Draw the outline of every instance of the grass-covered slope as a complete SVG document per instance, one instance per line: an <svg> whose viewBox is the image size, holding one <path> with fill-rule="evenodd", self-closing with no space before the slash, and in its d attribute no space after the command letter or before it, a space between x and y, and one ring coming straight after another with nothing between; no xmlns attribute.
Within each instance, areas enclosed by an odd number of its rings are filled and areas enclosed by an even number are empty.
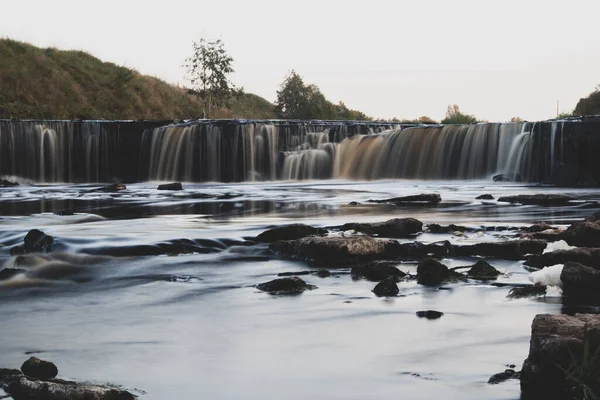
<svg viewBox="0 0 600 400"><path fill-rule="evenodd" d="M202 116L202 107L198 98L187 93L186 89L174 86L154 77L141 75L137 71L100 60L83 51L64 51L53 48L41 49L29 44L8 39L0 39L0 118L39 119L183 119L198 118ZM273 106L267 100L252 94L245 94L238 99L232 100L230 107L216 110L211 117L216 118L274 118Z"/></svg>

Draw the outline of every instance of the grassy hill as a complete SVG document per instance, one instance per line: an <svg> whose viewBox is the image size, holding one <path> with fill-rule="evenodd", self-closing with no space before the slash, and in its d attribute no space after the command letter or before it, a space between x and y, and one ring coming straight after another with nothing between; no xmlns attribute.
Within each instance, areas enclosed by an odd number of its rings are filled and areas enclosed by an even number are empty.
<svg viewBox="0 0 600 400"><path fill-rule="evenodd" d="M132 69L102 61L82 51L64 51L53 48L42 49L29 44L8 39L0 39L0 118L39 119L188 119L202 117L202 108L199 99L187 93L186 89L169 84L157 78L143 75ZM252 94L245 94L238 99L232 100L230 106L213 112L212 118L275 118L272 104L263 98Z"/></svg>

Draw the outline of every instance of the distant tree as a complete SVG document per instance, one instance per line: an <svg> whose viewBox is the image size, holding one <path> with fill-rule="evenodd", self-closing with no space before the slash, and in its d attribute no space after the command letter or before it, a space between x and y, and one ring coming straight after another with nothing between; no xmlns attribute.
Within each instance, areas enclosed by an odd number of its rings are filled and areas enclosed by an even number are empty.
<svg viewBox="0 0 600 400"><path fill-rule="evenodd" d="M235 87L228 77L234 71L232 66L233 58L228 55L221 40L211 41L202 38L197 42L193 42L193 52L192 56L186 59L185 67L187 68L187 78L192 87L192 92L200 97L202 101L203 113L203 118L209 118L211 111L211 106L217 106L225 104L233 95L241 94L241 90Z"/></svg>
<svg viewBox="0 0 600 400"><path fill-rule="evenodd" d="M556 117L559 119L563 119L573 117L575 116L573 112L562 112Z"/></svg>
<svg viewBox="0 0 600 400"><path fill-rule="evenodd" d="M515 116L510 119L510 122L523 122L523 119L521 117Z"/></svg>
<svg viewBox="0 0 600 400"><path fill-rule="evenodd" d="M449 105L447 110L446 117L440 122L443 124L469 124L477 122L477 119L473 115L465 114L461 112L458 105L454 104L455 105Z"/></svg>
<svg viewBox="0 0 600 400"><path fill-rule="evenodd" d="M426 124L438 124L438 122L427 116L422 116L417 119L417 120L419 123Z"/></svg>
<svg viewBox="0 0 600 400"><path fill-rule="evenodd" d="M577 104L573 112L573 115L600 115L600 85L596 86L595 90L591 93L585 98L581 98Z"/></svg>

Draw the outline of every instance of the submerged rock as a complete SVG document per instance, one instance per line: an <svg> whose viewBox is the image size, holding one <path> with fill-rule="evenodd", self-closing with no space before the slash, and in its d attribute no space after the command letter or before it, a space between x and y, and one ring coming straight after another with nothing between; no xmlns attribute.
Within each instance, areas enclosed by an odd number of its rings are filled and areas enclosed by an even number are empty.
<svg viewBox="0 0 600 400"><path fill-rule="evenodd" d="M431 285L439 284L452 279L460 279L465 278L461 274L447 268L448 267L436 260L431 258L426 258L420 262L417 268L417 280L418 284Z"/></svg>
<svg viewBox="0 0 600 400"><path fill-rule="evenodd" d="M183 190L182 184L179 182L173 182L175 183L162 184L158 185L157 190L167 190L178 191Z"/></svg>
<svg viewBox="0 0 600 400"><path fill-rule="evenodd" d="M260 234L256 237L256 241L264 243L271 243L280 240L294 240L309 236L317 235L322 236L328 233L327 229L321 228L316 228L302 224L291 224L293 225L282 226L270 229Z"/></svg>
<svg viewBox="0 0 600 400"><path fill-rule="evenodd" d="M559 206L568 205L570 201L575 200L575 198L569 196L557 194L537 194L533 195L523 195L507 196L501 197L497 200L500 202L519 203L525 205L534 205L550 207L553 206Z"/></svg>
<svg viewBox="0 0 600 400"><path fill-rule="evenodd" d="M502 275L497 269L490 265L487 261L483 260L479 260L473 265L467 273L467 276L470 278L480 280L487 280L496 279L498 275Z"/></svg>
<svg viewBox="0 0 600 400"><path fill-rule="evenodd" d="M264 283L256 285L259 290L267 292L273 294L296 294L304 292L306 290L311 290L316 289L316 286L307 284L305 281L300 278L296 277L292 277L288 278L283 278L277 279Z"/></svg>
<svg viewBox="0 0 600 400"><path fill-rule="evenodd" d="M17 246L13 247L10 251L11 255L16 255L30 253L43 253L52 252L54 243L54 238L37 229L33 229L28 232L24 239L24 246Z"/></svg>
<svg viewBox="0 0 600 400"><path fill-rule="evenodd" d="M376 285L373 291L377 296L382 297L394 297L399 293L399 289L393 277L388 277Z"/></svg>
<svg viewBox="0 0 600 400"><path fill-rule="evenodd" d="M560 264L564 264L570 261L579 263L588 266L593 266L597 265L600 266L600 248L574 248L576 249L558 250L542 254L531 255L526 258L526 265L538 268Z"/></svg>
<svg viewBox="0 0 600 400"><path fill-rule="evenodd" d="M468 256L477 255L481 256L512 260L517 260L521 259L528 254L540 254L547 246L546 242L539 240L512 240L512 241L480 243L469 245L458 246L454 247L454 253L458 256Z"/></svg>
<svg viewBox="0 0 600 400"><path fill-rule="evenodd" d="M114 388L96 385L86 384L57 379L45 380L32 379L24 375L12 375L4 378L4 390L15 400L31 400L35 399L46 400L133 400L136 398L130 392Z"/></svg>
<svg viewBox="0 0 600 400"><path fill-rule="evenodd" d="M424 194L405 196L380 200L369 200L370 202L379 203L392 203L398 205L404 205L417 204L415 205L424 204L436 204L441 202L441 196L436 193L432 194Z"/></svg>
<svg viewBox="0 0 600 400"><path fill-rule="evenodd" d="M518 372L513 369L507 369L503 372L492 375L489 379L487 383L490 384L496 384L504 382L510 379L519 379L520 377L520 372Z"/></svg>
<svg viewBox="0 0 600 400"><path fill-rule="evenodd" d="M376 260L393 259L397 256L400 245L396 240L380 240L365 236L353 237L348 238L344 237L322 237L312 236L295 240L274 242L269 247L271 251L286 257L290 257L300 259L311 263L333 267L354 264L358 264Z"/></svg>
<svg viewBox="0 0 600 400"><path fill-rule="evenodd" d="M395 238L404 238L421 232L423 224L421 221L413 218L395 218L383 222L373 223L351 223L345 224L340 228L342 231L355 230L362 233L384 237Z"/></svg>
<svg viewBox="0 0 600 400"><path fill-rule="evenodd" d="M483 194L476 197L477 200L492 200L495 198L490 194Z"/></svg>
<svg viewBox="0 0 600 400"><path fill-rule="evenodd" d="M431 320L439 319L440 318L444 315L444 313L439 311L433 310L427 310L425 311L418 311L416 312L416 316L420 318L425 318Z"/></svg>
<svg viewBox="0 0 600 400"><path fill-rule="evenodd" d="M516 173L517 174L500 174L494 175L492 179L493 179L494 182L522 182L522 177L520 174Z"/></svg>
<svg viewBox="0 0 600 400"><path fill-rule="evenodd" d="M384 280L389 277L396 281L397 281L406 276L406 274L390 263L384 262L374 262L369 264L356 266L352 268L351 275L353 279L357 279L364 278L370 281L379 282Z"/></svg>
<svg viewBox="0 0 600 400"><path fill-rule="evenodd" d="M56 365L51 362L42 360L36 357L32 357L25 361L21 367L22 372L29 377L35 378L43 380L48 380L53 378L57 376L58 372Z"/></svg>
<svg viewBox="0 0 600 400"><path fill-rule="evenodd" d="M590 315L576 314L575 316L542 314L535 317L532 324L530 347L528 358L524 362L520 376L523 398L532 399L554 399L577 398L583 385L587 385L593 393L600 393L600 383L597 379L597 372L600 367L600 359L593 355L598 354L598 347L600 343L600 315ZM582 357L588 357L586 366L582 364ZM567 375L564 371L571 371Z"/></svg>
<svg viewBox="0 0 600 400"><path fill-rule="evenodd" d="M0 271L0 281L9 279L18 274L26 271L24 269L16 268L5 268L1 270Z"/></svg>

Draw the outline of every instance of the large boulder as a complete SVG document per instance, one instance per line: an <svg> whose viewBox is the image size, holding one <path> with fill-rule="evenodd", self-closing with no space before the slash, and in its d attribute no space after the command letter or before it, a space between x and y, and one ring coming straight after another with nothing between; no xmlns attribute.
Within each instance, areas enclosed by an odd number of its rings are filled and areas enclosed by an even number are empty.
<svg viewBox="0 0 600 400"><path fill-rule="evenodd" d="M305 281L300 278L296 277L286 277L277 279L267 282L256 285L259 290L267 292L273 294L298 294L303 292L306 290L311 290L316 289L316 286L307 284Z"/></svg>
<svg viewBox="0 0 600 400"><path fill-rule="evenodd" d="M596 395L600 392L600 380L598 380L598 371L600 367L600 359L597 355L600 342L600 315L590 315L576 314L575 316L540 314L533 319L529 355L524 362L520 376L522 393L522 399L568 399L583 398L581 391L586 384ZM584 362L583 357L588 357Z"/></svg>
<svg viewBox="0 0 600 400"><path fill-rule="evenodd" d="M409 205L413 204L417 205L428 204L438 204L441 200L441 196L436 193L432 194L424 194L405 196L399 197L380 200L369 200L370 202L379 203L392 203L398 205Z"/></svg>
<svg viewBox="0 0 600 400"><path fill-rule="evenodd" d="M526 205L536 205L548 207L555 206L559 206L568 205L570 201L575 200L574 198L569 196L557 194L536 194L532 195L522 195L506 196L498 198L498 201L501 202L518 203Z"/></svg>
<svg viewBox="0 0 600 400"><path fill-rule="evenodd" d="M467 276L470 278L480 280L489 280L496 279L498 275L502 275L497 269L490 265L487 261L483 260L479 260L471 267L467 273Z"/></svg>
<svg viewBox="0 0 600 400"><path fill-rule="evenodd" d="M541 254L547 246L546 242L539 240L510 240L512 241L479 243L471 245L455 246L454 251L455 255L460 256L471 256L475 255L489 257L511 260L519 260L528 254Z"/></svg>
<svg viewBox="0 0 600 400"><path fill-rule="evenodd" d="M571 261L590 266L600 265L600 248L574 248L576 249L557 250L542 254L529 255L526 259L526 265L538 268L560 264L564 264Z"/></svg>
<svg viewBox="0 0 600 400"><path fill-rule="evenodd" d="M565 297L569 297L581 299L589 299L596 300L600 299L600 270L574 262L568 262L563 266L560 278L563 285L563 294Z"/></svg>
<svg viewBox="0 0 600 400"><path fill-rule="evenodd" d="M600 247L600 221L593 216L592 219L588 219L584 221L574 223L565 231L560 235L561 239L565 240L569 245L585 247Z"/></svg>
<svg viewBox="0 0 600 400"><path fill-rule="evenodd" d="M310 263L332 267L363 263L376 260L396 259L400 246L396 240L381 240L366 236L352 237L320 237L312 236L295 240L274 242L269 246L270 250L285 257L295 258L303 260Z"/></svg>
<svg viewBox="0 0 600 400"><path fill-rule="evenodd" d="M351 275L353 279L357 279L364 278L370 281L381 282L390 276L395 282L406 276L406 274L393 265L387 262L373 262L365 265L359 265L352 268Z"/></svg>
<svg viewBox="0 0 600 400"><path fill-rule="evenodd" d="M290 225L276 227L263 232L256 237L256 241L264 243L271 243L280 240L293 240L315 235L327 235L327 230L323 228L317 228L302 224L292 224Z"/></svg>
<svg viewBox="0 0 600 400"><path fill-rule="evenodd" d="M42 360L36 357L31 357L22 364L21 369L22 372L29 377L35 378L43 380L48 380L53 378L57 376L58 372L56 365L51 362Z"/></svg>
<svg viewBox="0 0 600 400"><path fill-rule="evenodd" d="M417 269L417 281L419 284L430 285L436 285L450 280L463 279L463 275L451 270L446 266L437 260L431 258L427 258L419 262Z"/></svg>
<svg viewBox="0 0 600 400"><path fill-rule="evenodd" d="M399 289L393 277L388 277L382 281L377 284L373 290L374 293L379 297L393 297L398 295Z"/></svg>
<svg viewBox="0 0 600 400"><path fill-rule="evenodd" d="M395 218L383 222L373 223L352 223L344 224L340 229L344 231L349 230L355 230L366 234L392 238L402 238L409 237L422 231L423 223L415 218Z"/></svg>

